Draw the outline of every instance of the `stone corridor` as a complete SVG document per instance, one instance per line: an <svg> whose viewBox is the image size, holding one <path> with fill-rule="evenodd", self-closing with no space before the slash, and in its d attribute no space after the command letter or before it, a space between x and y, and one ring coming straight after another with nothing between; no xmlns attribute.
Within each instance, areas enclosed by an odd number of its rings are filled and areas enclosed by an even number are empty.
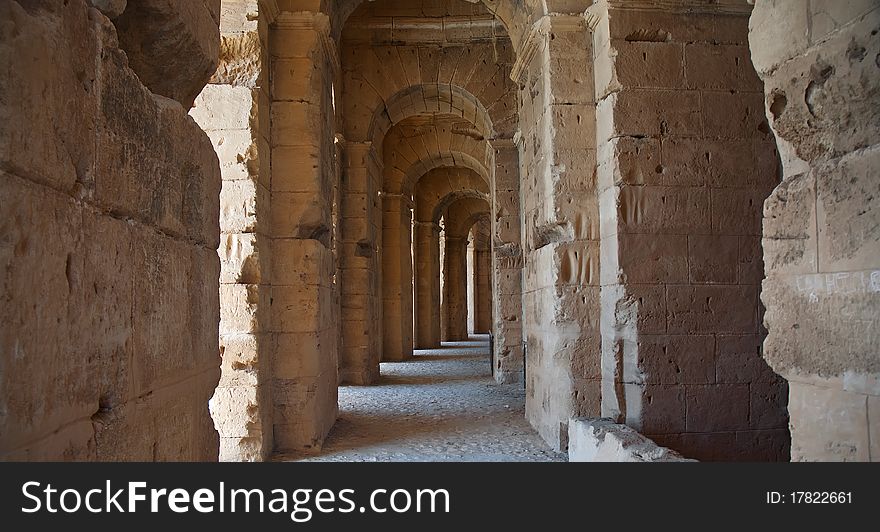
<svg viewBox="0 0 880 532"><path fill-rule="evenodd" d="M379 383L370 387L344 386L339 389L339 418L319 453L308 455L283 454L276 456L276 460L322 461L565 461L564 455L551 450L530 426L524 416L525 395L521 384L496 384L490 375L488 360L488 336L472 334L469 341L443 343L442 349L416 350L415 357L405 362L382 363Z"/></svg>

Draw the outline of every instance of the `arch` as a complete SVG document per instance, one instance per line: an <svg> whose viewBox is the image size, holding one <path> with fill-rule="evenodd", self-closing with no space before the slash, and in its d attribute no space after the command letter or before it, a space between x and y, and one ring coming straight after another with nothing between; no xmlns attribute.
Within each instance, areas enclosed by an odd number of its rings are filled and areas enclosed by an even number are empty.
<svg viewBox="0 0 880 532"><path fill-rule="evenodd" d="M476 221L487 219L490 215L490 203L483 198L460 197L450 203L443 215L445 222L445 236L443 273L444 277L440 312L442 327L441 334L442 340L453 341L468 339L467 257L468 251L468 235Z"/></svg>
<svg viewBox="0 0 880 532"><path fill-rule="evenodd" d="M450 202L449 198L453 193L468 194L489 200L489 187L481 177L473 170L461 167L442 167L431 170L419 179L414 196L415 202L415 221L420 222L431 222L438 223L443 211Z"/></svg>
<svg viewBox="0 0 880 532"><path fill-rule="evenodd" d="M471 135L482 140L494 137L493 122L489 112L483 103L473 94L463 87L449 83L440 83L428 84L423 83L403 88L385 100L383 105L375 109L367 133L368 138L375 142L383 138L390 128L412 117L431 115L461 118L471 124L473 128Z"/></svg>

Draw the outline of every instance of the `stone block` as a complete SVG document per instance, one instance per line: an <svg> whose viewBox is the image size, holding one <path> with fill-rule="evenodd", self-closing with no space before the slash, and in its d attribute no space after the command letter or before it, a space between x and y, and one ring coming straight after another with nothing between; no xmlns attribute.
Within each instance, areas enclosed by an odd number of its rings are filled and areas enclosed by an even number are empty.
<svg viewBox="0 0 880 532"><path fill-rule="evenodd" d="M847 392L839 389L822 387L789 380L789 406L791 437L791 461L868 461L870 457L870 450L867 397L862 394Z"/></svg>
<svg viewBox="0 0 880 532"><path fill-rule="evenodd" d="M568 455L570 462L688 462L693 460L686 459L674 451L657 445L628 426L614 423L610 420L602 419L574 418L569 421Z"/></svg>
<svg viewBox="0 0 880 532"><path fill-rule="evenodd" d="M686 428L687 432L709 432L730 431L750 428L749 421L749 411L750 405L749 386L742 384L713 384L709 385L693 385L687 387L687 419Z"/></svg>
<svg viewBox="0 0 880 532"><path fill-rule="evenodd" d="M738 278L738 265L741 243L741 237L716 235L688 235L687 240L687 259L688 275L690 283L729 284L737 283ZM760 276L753 280L759 280Z"/></svg>
<svg viewBox="0 0 880 532"><path fill-rule="evenodd" d="M685 46L676 42L656 42L616 40L611 42L612 50L617 54L614 58L614 71L618 82L625 88L681 89L685 87L685 61L684 52Z"/></svg>
<svg viewBox="0 0 880 532"><path fill-rule="evenodd" d="M220 48L219 27L220 0L197 2L173 0L142 0L130 3L122 14L113 20L119 39L120 46L126 53L130 66L137 74L142 83L153 92L178 101L188 109L217 68Z"/></svg>
<svg viewBox="0 0 880 532"><path fill-rule="evenodd" d="M670 333L745 333L757 331L758 287L753 285L671 285L667 287L668 309L668 325Z"/></svg>

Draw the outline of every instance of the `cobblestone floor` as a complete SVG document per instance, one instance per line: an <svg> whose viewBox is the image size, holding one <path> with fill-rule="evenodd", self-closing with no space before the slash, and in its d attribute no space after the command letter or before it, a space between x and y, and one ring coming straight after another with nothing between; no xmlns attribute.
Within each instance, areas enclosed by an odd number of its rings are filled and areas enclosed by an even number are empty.
<svg viewBox="0 0 880 532"><path fill-rule="evenodd" d="M339 392L340 415L320 454L311 456L277 456L277 460L328 461L565 461L565 456L551 450L524 419L524 392L521 385L499 385L491 378L486 337L474 336L471 341L445 344L443 349L419 351L412 361L400 363L382 363L380 383L369 387L340 387Z"/></svg>

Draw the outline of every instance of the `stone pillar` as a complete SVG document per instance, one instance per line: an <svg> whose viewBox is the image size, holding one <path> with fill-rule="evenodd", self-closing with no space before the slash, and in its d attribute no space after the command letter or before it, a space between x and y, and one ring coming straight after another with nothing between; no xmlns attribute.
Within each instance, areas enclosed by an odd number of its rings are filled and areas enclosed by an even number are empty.
<svg viewBox="0 0 880 532"><path fill-rule="evenodd" d="M415 259L415 277L416 285L415 289L416 321L415 348L420 349L431 349L440 347L440 226L434 222L416 222L415 229L416 254Z"/></svg>
<svg viewBox="0 0 880 532"><path fill-rule="evenodd" d="M491 181L492 215L490 219L492 228L490 238L492 267L491 271L492 293L492 327L494 339L494 377L498 383L521 383L523 374L522 325L523 310L522 303L522 277L523 259L521 235L520 167L517 147L511 139L497 139L491 141L495 156L495 168Z"/></svg>
<svg viewBox="0 0 880 532"><path fill-rule="evenodd" d="M476 286L478 273L475 265L476 253L474 236L472 232L469 236L466 254L467 290L467 329L469 333L475 333L475 323L477 311L477 306L475 297L476 293Z"/></svg>
<svg viewBox="0 0 880 532"><path fill-rule="evenodd" d="M332 88L339 71L337 50L329 34L329 21L325 15L306 12L283 12L278 16L270 38L272 65L272 200L271 233L273 237L272 329L276 336L273 389L275 446L279 451L318 448L337 417L338 332L339 302L335 281L336 265L333 249L332 199L338 175L335 142L335 119Z"/></svg>
<svg viewBox="0 0 880 532"><path fill-rule="evenodd" d="M792 461L880 461L880 228L880 178L880 82L877 59L880 48L880 6L875 2L758 1L751 16L749 37L752 60L764 83L766 109L782 155L784 179L764 204L763 247L766 276L761 297L767 309L764 319L769 332L764 344L764 356L773 369L788 379Z"/></svg>
<svg viewBox="0 0 880 532"><path fill-rule="evenodd" d="M223 182L220 197L221 210L220 275L220 345L222 377L211 403L212 417L220 435L220 461L252 461L265 459L272 450L272 354L275 340L269 327L269 305L271 282L270 185L270 154L268 112L270 99L268 81L268 28L274 13L253 2L227 2L221 16L220 64L210 83L197 98L191 114L210 137L219 158Z"/></svg>
<svg viewBox="0 0 880 532"><path fill-rule="evenodd" d="M474 250L475 307L474 332L480 334L487 334L491 331L493 322L492 315L493 302L492 283L492 260L491 251L485 247L485 242Z"/></svg>
<svg viewBox="0 0 880 532"><path fill-rule="evenodd" d="M402 361L412 357L413 341L413 320L412 253L411 249L412 235L412 199L405 195L385 193L382 197L383 213L382 254L382 283L383 301L382 324L384 330L382 356L382 361Z"/></svg>
<svg viewBox="0 0 880 532"><path fill-rule="evenodd" d="M598 231L598 207L595 178L595 106L592 88L592 39L582 16L544 16L536 22L524 43L512 76L520 84L520 136L516 139L520 149L523 248L524 256L523 309L527 372L526 415L532 425L554 449L565 449L567 442L567 422L572 416L597 417L600 409ZM499 319L510 314L502 312Z"/></svg>
<svg viewBox="0 0 880 532"><path fill-rule="evenodd" d="M376 324L381 322L381 301L379 297L379 274L380 268L378 246L382 220L378 210L378 190L382 172L382 164L370 142L345 142L345 166L342 179L342 249L340 274L342 295L342 347L340 355L340 379L343 384L368 385L378 379L381 354L381 335L375 333Z"/></svg>
<svg viewBox="0 0 880 532"><path fill-rule="evenodd" d="M446 328L444 341L462 341L468 339L467 322L467 266L466 259L468 242L466 237L447 235L445 243L445 280L444 285L443 312L446 317Z"/></svg>
<svg viewBox="0 0 880 532"><path fill-rule="evenodd" d="M602 283L602 415L630 425L658 443L700 460L786 460L785 383L761 361L760 254L761 204L777 180L777 156L763 114L761 85L749 61L746 44L748 4L723 1L715 5L638 6L615 0L596 3L586 14L594 25L601 219Z"/></svg>

